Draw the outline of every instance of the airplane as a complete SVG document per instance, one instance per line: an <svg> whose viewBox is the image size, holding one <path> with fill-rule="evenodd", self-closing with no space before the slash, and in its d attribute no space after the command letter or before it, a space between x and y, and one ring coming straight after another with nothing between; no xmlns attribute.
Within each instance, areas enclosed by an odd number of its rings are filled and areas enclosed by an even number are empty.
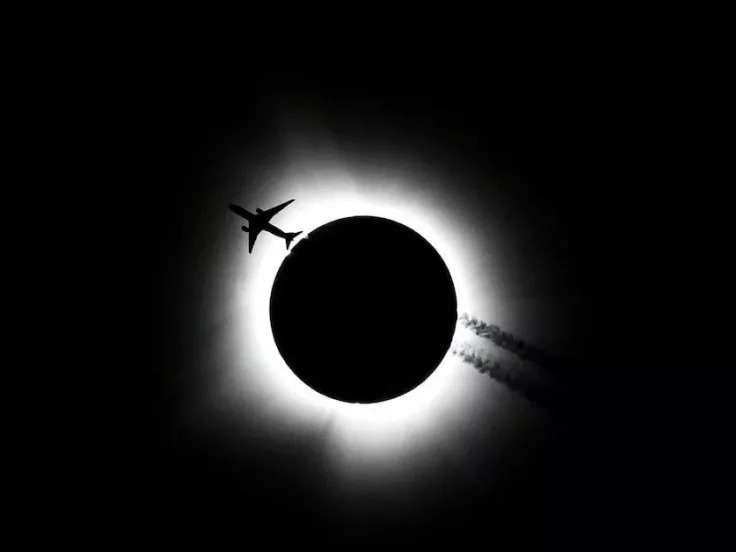
<svg viewBox="0 0 736 552"><path fill-rule="evenodd" d="M295 237L302 233L301 231L293 233L284 232L270 223L271 218L282 210L294 201L294 198L288 201L265 211L259 208L256 209L256 214L252 213L237 205L232 204L228 205L230 210L249 221L251 227L242 226L241 229L245 232L249 234L249 253L251 253L257 237L263 229L270 233L285 240L287 250Z"/></svg>

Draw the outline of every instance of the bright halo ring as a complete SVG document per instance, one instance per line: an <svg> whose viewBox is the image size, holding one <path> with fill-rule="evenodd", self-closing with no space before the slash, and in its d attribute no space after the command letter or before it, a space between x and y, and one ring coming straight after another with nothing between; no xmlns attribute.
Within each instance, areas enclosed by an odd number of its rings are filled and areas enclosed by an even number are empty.
<svg viewBox="0 0 736 552"><path fill-rule="evenodd" d="M467 404L477 385L475 374L458 368L459 362L448 352L433 373L420 385L402 396L383 402L367 404L350 404L321 395L301 381L291 370L280 355L271 332L269 305L271 289L281 263L287 254L283 241L263 232L251 255L247 254L247 239L239 248L236 325L244 338L239 341L229 381L235 380L250 408L259 408L258 418L278 424L317 426L329 421L338 444L347 445L366 462L372 456L392 457L392 451L431 432L437 432L450 411ZM302 239L309 239L309 232L333 220L355 216L375 216L393 220L418 232L436 249L446 264L456 288L458 313L464 311L473 300L473 283L464 267L472 266L472 231L464 228L461 214L434 188L425 188L402 181L358 181L348 175L319 173L284 180L254 205L265 209L292 198L297 200L271 222L286 232L303 231L292 246Z"/></svg>

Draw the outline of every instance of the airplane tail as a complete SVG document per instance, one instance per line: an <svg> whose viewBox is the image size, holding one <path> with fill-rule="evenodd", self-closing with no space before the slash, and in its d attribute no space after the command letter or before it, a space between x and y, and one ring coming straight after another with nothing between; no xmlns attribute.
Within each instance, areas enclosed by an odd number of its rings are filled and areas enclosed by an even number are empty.
<svg viewBox="0 0 736 552"><path fill-rule="evenodd" d="M300 232L290 233L286 233L286 239L285 237L286 246L287 250L288 250L291 243L295 237L302 233L301 230Z"/></svg>

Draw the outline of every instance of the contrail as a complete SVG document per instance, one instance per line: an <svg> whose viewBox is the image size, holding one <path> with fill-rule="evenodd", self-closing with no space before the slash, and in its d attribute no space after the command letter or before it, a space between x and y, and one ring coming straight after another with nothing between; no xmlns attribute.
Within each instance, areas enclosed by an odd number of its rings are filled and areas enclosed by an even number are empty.
<svg viewBox="0 0 736 552"><path fill-rule="evenodd" d="M552 372L565 372L564 366L561 362L545 352L516 337L512 334L501 330L499 326L487 323L474 317L469 316L467 313L463 313L458 319L461 324L476 335L489 340L497 346L515 354L522 360L527 360L537 365L540 369Z"/></svg>
<svg viewBox="0 0 736 552"><path fill-rule="evenodd" d="M520 394L533 403L553 413L567 417L571 414L571 404L568 390L561 385L507 362L502 362L494 358L491 354L484 350L475 348L467 344L453 344L451 348L452 354L459 357L465 362L472 365L482 374L486 374L494 380L505 385L511 390Z"/></svg>
<svg viewBox="0 0 736 552"><path fill-rule="evenodd" d="M543 408L554 413L567 417L573 414L572 393L567 384L555 376L563 372L559 363L546 353L516 337L511 333L502 331L499 326L487 323L464 313L458 318L461 324L479 337L487 339L500 348L512 353L520 360L516 362L505 361L481 348L476 348L466 343L452 345L451 353L476 368L480 373L485 374Z"/></svg>
<svg viewBox="0 0 736 552"><path fill-rule="evenodd" d="M525 356L527 348L522 340L515 338L512 334L502 331L499 326L493 324L489 324L474 317L470 317L467 313L463 313L459 318L459 322L468 329L480 337L486 338L490 340L499 347L506 349L517 354L523 359Z"/></svg>

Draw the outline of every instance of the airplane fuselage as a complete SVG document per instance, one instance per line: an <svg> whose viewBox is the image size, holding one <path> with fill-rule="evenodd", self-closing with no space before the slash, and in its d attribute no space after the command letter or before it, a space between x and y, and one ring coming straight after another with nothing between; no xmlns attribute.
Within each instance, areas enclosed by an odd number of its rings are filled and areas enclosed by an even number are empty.
<svg viewBox="0 0 736 552"><path fill-rule="evenodd" d="M252 213L243 208L242 211L235 211L237 212L250 223L249 231L254 232L264 230L272 234L282 238L286 238L286 233L279 228L268 222L264 224L258 220L257 214Z"/></svg>
<svg viewBox="0 0 736 552"><path fill-rule="evenodd" d="M237 205L230 204L229 209L249 222L249 227L242 226L242 229L249 233L249 252L252 251L257 235L264 230L273 235L284 239L286 243L287 249L295 237L302 232L288 233L270 223L270 219L293 201L293 199L266 211L259 208L253 213Z"/></svg>

